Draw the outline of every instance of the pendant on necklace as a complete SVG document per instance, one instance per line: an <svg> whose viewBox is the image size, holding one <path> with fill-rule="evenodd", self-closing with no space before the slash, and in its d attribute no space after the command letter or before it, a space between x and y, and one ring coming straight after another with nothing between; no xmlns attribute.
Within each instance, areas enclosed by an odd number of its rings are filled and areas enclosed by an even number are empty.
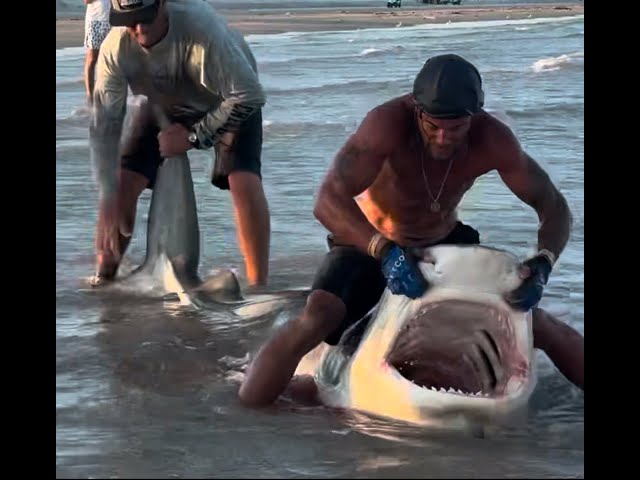
<svg viewBox="0 0 640 480"><path fill-rule="evenodd" d="M438 201L433 201L430 208L433 213L436 213L440 211L440 205Z"/></svg>

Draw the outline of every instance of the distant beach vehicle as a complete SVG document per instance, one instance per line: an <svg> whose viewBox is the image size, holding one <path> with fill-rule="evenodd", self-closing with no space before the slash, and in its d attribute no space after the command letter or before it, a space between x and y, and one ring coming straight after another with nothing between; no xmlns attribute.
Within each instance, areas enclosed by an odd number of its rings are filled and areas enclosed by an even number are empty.
<svg viewBox="0 0 640 480"><path fill-rule="evenodd" d="M449 5L447 4L455 5L459 5L461 4L461 0L421 0L421 3L426 4Z"/></svg>

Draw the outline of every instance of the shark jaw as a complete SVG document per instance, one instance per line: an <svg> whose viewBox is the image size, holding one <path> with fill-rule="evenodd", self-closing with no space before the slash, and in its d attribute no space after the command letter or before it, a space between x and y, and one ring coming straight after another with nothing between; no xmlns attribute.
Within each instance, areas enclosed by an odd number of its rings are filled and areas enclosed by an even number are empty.
<svg viewBox="0 0 640 480"><path fill-rule="evenodd" d="M459 406L474 409L474 401L478 400L492 409L500 409L500 403L516 400L526 391L531 371L525 322L518 328L517 321L510 312L500 306L477 301L453 299L443 299L420 304L409 309L406 321L400 330L385 357L387 368L393 369L405 380L412 383L411 388L418 388L429 391L436 396L445 395L438 403L460 404Z"/></svg>
<svg viewBox="0 0 640 480"><path fill-rule="evenodd" d="M517 287L522 281L518 274L519 259L506 252L482 246L437 246L424 252L420 267L431 286L423 297L413 300L386 290L370 317L356 348L351 351L340 344L334 347L325 345L311 352L300 365L296 373L314 375L318 384L320 399L327 405L356 410L374 415L412 423L446 428L488 422L501 418L508 418L525 407L536 383L531 311L523 312L512 310L503 299L505 293Z"/></svg>
<svg viewBox="0 0 640 480"><path fill-rule="evenodd" d="M496 306L464 300L443 300L422 305L415 316L407 319L386 357L387 363L394 368L406 379L420 387L449 394L497 399L514 394L525 384L529 370L528 358L517 348L515 327L510 313Z"/></svg>
<svg viewBox="0 0 640 480"><path fill-rule="evenodd" d="M320 390L323 401L330 405L349 408L410 423L445 428L455 428L506 418L525 407L535 384L534 357L531 332L531 316L529 312L520 314L509 311L507 306L495 299L467 294L462 301L455 292L437 289L417 301L385 292L369 328L338 381L329 386L324 379L329 361L317 378L323 386ZM481 315L480 326L474 325L473 313ZM462 312L466 319L450 320ZM493 310L493 315L481 316Z"/></svg>

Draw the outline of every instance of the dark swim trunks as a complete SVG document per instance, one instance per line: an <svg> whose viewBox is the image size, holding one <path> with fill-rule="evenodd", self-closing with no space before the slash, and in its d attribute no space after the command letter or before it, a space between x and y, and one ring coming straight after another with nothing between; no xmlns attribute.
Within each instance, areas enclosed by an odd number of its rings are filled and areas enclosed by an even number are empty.
<svg viewBox="0 0 640 480"><path fill-rule="evenodd" d="M341 325L325 339L326 344L337 345L345 330L365 316L379 301L386 286L386 281L382 273L380 262L367 254L354 247L344 246L334 246L325 257L316 273L312 286L312 290L320 289L330 292L342 299L346 306L347 313ZM480 244L479 233L471 227L459 222L449 235L435 244Z"/></svg>
<svg viewBox="0 0 640 480"><path fill-rule="evenodd" d="M225 134L219 143L215 145L215 158L211 176L211 184L223 190L229 190L228 178L229 174L235 171L247 171L255 174L261 178L261 154L263 138L262 117L262 111L258 110L246 120L237 132ZM160 154L157 136L160 131L155 123L148 121L141 126L141 134L128 142L125 146L121 160L122 168L142 175L148 179L149 183L147 187L152 190L156 178L157 170L163 160Z"/></svg>

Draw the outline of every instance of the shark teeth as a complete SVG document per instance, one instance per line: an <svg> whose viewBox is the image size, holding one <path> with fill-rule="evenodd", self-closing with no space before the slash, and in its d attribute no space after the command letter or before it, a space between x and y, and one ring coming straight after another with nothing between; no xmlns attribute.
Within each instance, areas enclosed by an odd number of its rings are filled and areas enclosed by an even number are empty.
<svg viewBox="0 0 640 480"><path fill-rule="evenodd" d="M435 387L431 387L421 386L412 381L410 382L421 388L429 390L436 393L452 394L467 397L489 398L492 396L488 393L485 393L481 391L474 393L463 392L462 390L458 389L454 389L450 387L447 389L440 387L439 389Z"/></svg>
<svg viewBox="0 0 640 480"><path fill-rule="evenodd" d="M440 393L453 394L462 396L467 397L472 397L489 398L490 394L480 391L473 393L463 392L463 390L450 388L446 389L442 387L438 389L434 387L421 387L436 393Z"/></svg>

